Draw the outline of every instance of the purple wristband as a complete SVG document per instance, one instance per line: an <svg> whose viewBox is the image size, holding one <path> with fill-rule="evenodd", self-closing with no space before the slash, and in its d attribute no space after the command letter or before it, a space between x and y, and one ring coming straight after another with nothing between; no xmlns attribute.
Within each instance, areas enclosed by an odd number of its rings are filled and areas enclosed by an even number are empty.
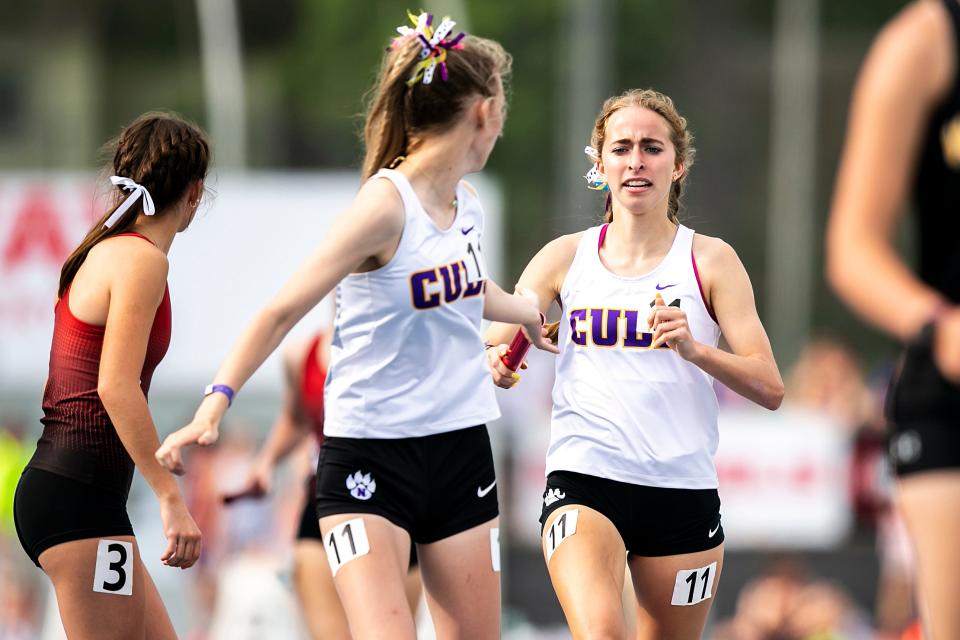
<svg viewBox="0 0 960 640"><path fill-rule="evenodd" d="M222 393L228 398L228 407L232 405L232 401L236 392L228 385L218 384L209 384L204 391L204 397L208 396L214 393Z"/></svg>

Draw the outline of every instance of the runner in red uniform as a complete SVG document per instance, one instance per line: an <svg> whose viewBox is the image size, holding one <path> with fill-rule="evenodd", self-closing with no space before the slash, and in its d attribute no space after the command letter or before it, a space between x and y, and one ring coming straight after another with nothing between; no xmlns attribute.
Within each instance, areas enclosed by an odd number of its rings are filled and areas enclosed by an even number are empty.
<svg viewBox="0 0 960 640"><path fill-rule="evenodd" d="M115 143L111 182L116 186L116 205L100 219L66 261L61 272L47 382L43 398L43 433L18 485L14 505L15 524L25 552L52 580L65 631L70 639L173 638L177 636L151 579L143 566L125 505L136 465L160 500L161 516L168 545L161 559L168 566L188 568L200 555L200 532L187 510L174 478L157 463L152 455L159 442L146 400L154 370L165 354L170 343L171 305L166 283L169 251L175 235L189 226L202 194L210 148L202 131L178 118L164 114L146 114L126 128Z"/></svg>

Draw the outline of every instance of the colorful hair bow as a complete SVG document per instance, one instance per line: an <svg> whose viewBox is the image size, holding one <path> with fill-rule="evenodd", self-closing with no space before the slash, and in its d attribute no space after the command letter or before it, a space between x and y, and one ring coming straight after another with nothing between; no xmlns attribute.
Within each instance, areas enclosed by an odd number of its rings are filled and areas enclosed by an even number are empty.
<svg viewBox="0 0 960 640"><path fill-rule="evenodd" d="M395 49L404 44L412 38L416 38L421 46L420 60L406 84L412 86L422 79L423 85L431 84L437 67L439 66L441 77L445 82L448 78L446 62L448 50L463 49L462 39L467 35L461 31L455 38L448 38L456 24L450 17L444 17L437 28L433 29L433 15L422 11L417 17L408 10L407 15L416 28L401 26L396 29L401 35L392 41L390 49Z"/></svg>
<svg viewBox="0 0 960 640"><path fill-rule="evenodd" d="M585 154L594 162L593 166L584 177L587 180L588 188L598 191L609 191L609 188L606 176L599 170L600 154L596 149L588 145L584 150Z"/></svg>

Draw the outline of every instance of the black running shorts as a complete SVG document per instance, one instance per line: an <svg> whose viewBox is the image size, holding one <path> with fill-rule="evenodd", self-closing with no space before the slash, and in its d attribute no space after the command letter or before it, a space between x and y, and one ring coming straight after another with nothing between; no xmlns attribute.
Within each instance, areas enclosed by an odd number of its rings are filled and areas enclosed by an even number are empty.
<svg viewBox="0 0 960 640"><path fill-rule="evenodd" d="M44 550L63 543L83 539L135 535L126 510L126 497L122 495L54 473L34 468L26 468L21 476L16 490L14 502L14 522L20 542L30 559L39 567L39 556Z"/></svg>
<svg viewBox="0 0 960 640"><path fill-rule="evenodd" d="M319 526L314 497L316 489L316 474L311 474L306 483L306 491L304 503L299 526L296 536L297 540L311 540L322 541L322 537Z"/></svg>
<svg viewBox="0 0 960 640"><path fill-rule="evenodd" d="M492 520L499 515L495 471L488 433L484 425L434 435L396 439L368 439L325 437L321 449L318 470L316 510L318 518L338 514L367 513L380 515L409 533L413 542L424 544L438 541Z"/></svg>
<svg viewBox="0 0 960 640"><path fill-rule="evenodd" d="M716 489L701 490L653 487L631 484L568 471L555 471L548 474L540 523L542 532L549 515L561 507L572 505L581 505L599 512L611 521L618 531L630 555L649 557L686 554L708 550L719 546L724 540L724 533L720 521L720 499Z"/></svg>
<svg viewBox="0 0 960 640"><path fill-rule="evenodd" d="M888 392L886 409L891 429L889 447L890 461L897 476L904 476L920 472L960 468L960 388L949 381L941 374L933 358L932 348L934 326L928 324L904 351Z"/></svg>

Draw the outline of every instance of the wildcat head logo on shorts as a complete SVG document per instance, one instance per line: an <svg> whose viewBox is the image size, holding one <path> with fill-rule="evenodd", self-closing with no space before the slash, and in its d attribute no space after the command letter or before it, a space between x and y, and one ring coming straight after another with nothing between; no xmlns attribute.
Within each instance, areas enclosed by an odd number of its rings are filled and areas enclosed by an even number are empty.
<svg viewBox="0 0 960 640"><path fill-rule="evenodd" d="M376 482L372 478L370 473L363 475L359 469L353 474L347 476L346 485L349 490L352 497L359 500L367 500L371 498L376 489Z"/></svg>
<svg viewBox="0 0 960 640"><path fill-rule="evenodd" d="M549 487L544 498L544 505L549 506L552 504L565 498L565 493L561 492L559 488L549 489Z"/></svg>

